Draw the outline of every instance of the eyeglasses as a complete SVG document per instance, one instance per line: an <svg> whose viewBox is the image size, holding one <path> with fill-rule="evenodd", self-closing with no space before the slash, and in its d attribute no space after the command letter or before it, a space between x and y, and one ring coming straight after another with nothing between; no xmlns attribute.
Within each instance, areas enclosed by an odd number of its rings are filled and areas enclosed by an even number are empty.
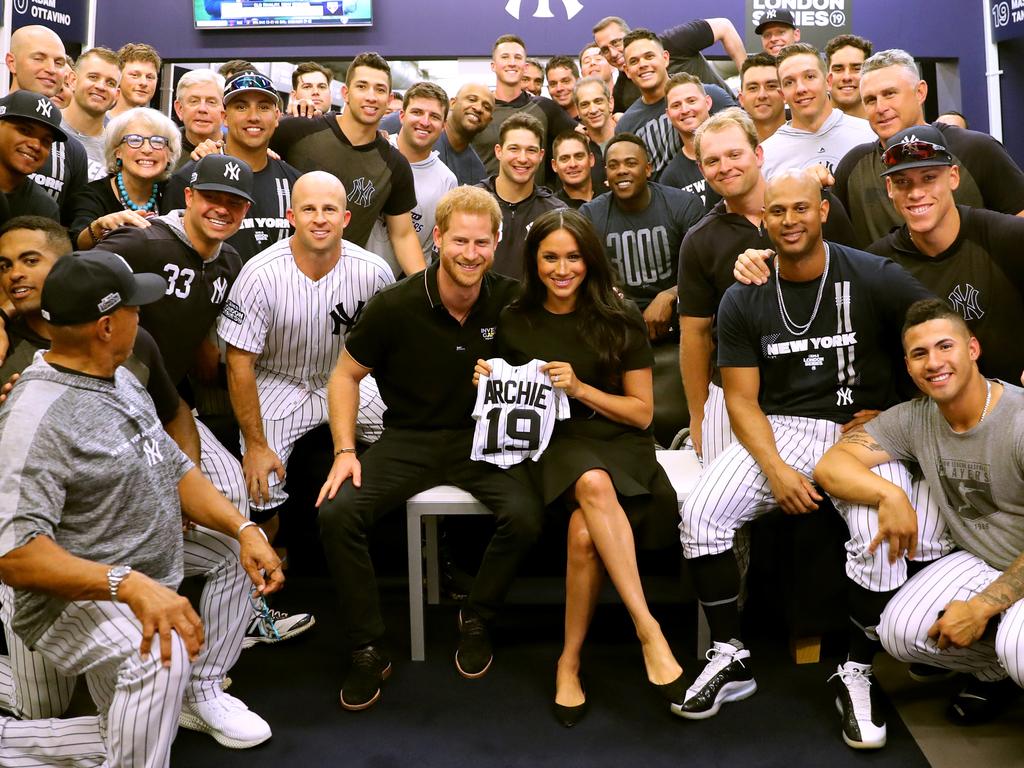
<svg viewBox="0 0 1024 768"><path fill-rule="evenodd" d="M920 140L896 144L885 150L882 156L882 162L888 169L904 162L917 161L927 161L937 159L944 161L949 159L948 151L944 146L925 141Z"/></svg>
<svg viewBox="0 0 1024 768"><path fill-rule="evenodd" d="M142 147L144 142L148 141L151 147L155 152L164 149L168 146L169 140L167 137L160 135L144 136L137 134L127 134L119 141L133 149L138 149Z"/></svg>
<svg viewBox="0 0 1024 768"><path fill-rule="evenodd" d="M612 40L606 45L599 48L601 54L606 57L609 55L612 49L619 51L623 50L624 37L620 37Z"/></svg>

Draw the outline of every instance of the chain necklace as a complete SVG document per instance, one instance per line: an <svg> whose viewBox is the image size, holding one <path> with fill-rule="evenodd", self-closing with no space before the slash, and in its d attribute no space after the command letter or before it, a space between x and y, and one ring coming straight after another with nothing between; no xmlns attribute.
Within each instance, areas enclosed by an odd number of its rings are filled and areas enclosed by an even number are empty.
<svg viewBox="0 0 1024 768"><path fill-rule="evenodd" d="M992 386L991 385L991 381L986 378L985 380L986 386L986 396L982 413L977 423L979 426L986 416L990 406Z"/></svg>
<svg viewBox="0 0 1024 768"><path fill-rule="evenodd" d="M829 246L826 241L824 245L825 253L825 263L815 303L810 316L806 324L801 325L794 322L789 315L785 305L781 285L781 278L778 255L775 259L776 279L776 293L781 316L787 331L793 336L802 336L807 332L813 323L819 309L830 265L830 251Z"/></svg>

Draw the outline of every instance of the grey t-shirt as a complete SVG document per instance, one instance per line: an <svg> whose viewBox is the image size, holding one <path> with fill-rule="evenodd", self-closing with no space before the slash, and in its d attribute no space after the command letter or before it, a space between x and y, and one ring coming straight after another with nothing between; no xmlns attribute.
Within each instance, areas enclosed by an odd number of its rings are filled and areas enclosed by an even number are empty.
<svg viewBox="0 0 1024 768"><path fill-rule="evenodd" d="M105 143L105 138L103 134L96 136L91 136L80 133L66 121L62 119L61 124L62 129L70 135L74 136L85 148L88 160L88 181L93 181L107 177L108 173L104 147Z"/></svg>
<svg viewBox="0 0 1024 768"><path fill-rule="evenodd" d="M113 381L66 371L49 365L40 354L24 372L0 416L0 557L26 544L39 535L47 536L72 555L98 563L129 565L169 588L176 590L183 576L181 514L177 483L193 465L162 428L151 399L136 377L123 367L117 370ZM67 601L35 592L15 590L13 628L30 649L65 608Z"/></svg>
<svg viewBox="0 0 1024 768"><path fill-rule="evenodd" d="M954 432L931 399L921 398L893 406L865 425L867 431L893 458L917 461L931 490L937 495L942 515L954 540L959 547L979 557L994 568L1005 570L1024 550L1024 389L1005 383L1002 397L981 423L963 434Z"/></svg>

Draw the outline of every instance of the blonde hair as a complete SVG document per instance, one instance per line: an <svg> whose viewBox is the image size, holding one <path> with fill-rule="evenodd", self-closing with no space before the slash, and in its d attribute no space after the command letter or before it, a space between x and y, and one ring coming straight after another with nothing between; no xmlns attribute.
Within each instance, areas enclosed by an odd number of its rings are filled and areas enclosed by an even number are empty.
<svg viewBox="0 0 1024 768"><path fill-rule="evenodd" d="M491 194L482 188L466 186L459 186L445 194L438 203L435 212L435 222L442 236L447 230L453 215L458 212L474 215L484 215L490 218L492 231L496 234L499 230L502 220L501 212L497 202Z"/></svg>
<svg viewBox="0 0 1024 768"><path fill-rule="evenodd" d="M752 120L744 110L738 107L730 107L712 115L705 122L700 125L695 133L694 140L696 160L698 165L702 164L701 140L704 134L709 131L716 132L721 131L731 126L735 126L741 129L746 136L752 149L756 149L759 143L756 129Z"/></svg>

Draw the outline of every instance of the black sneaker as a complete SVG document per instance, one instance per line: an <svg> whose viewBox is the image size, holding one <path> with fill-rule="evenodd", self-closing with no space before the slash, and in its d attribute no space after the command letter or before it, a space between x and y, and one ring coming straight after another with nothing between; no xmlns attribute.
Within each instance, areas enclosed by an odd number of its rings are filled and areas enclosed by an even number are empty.
<svg viewBox="0 0 1024 768"><path fill-rule="evenodd" d="M909 665L908 670L908 676L916 682L923 683L931 683L949 680L958 675L955 670L947 669L919 662L914 662Z"/></svg>
<svg viewBox="0 0 1024 768"><path fill-rule="evenodd" d="M344 679L340 695L340 702L342 707L350 711L357 711L367 709L378 701L381 695L381 683L391 674L391 661L386 652L372 645L352 651L350 670Z"/></svg>
<svg viewBox="0 0 1024 768"><path fill-rule="evenodd" d="M460 638L458 647L455 657L455 663L458 671L464 678L473 679L481 677L488 671L493 659L493 650L488 630L483 620L469 610L464 609L459 611L459 624Z"/></svg>
<svg viewBox="0 0 1024 768"><path fill-rule="evenodd" d="M673 713L688 719L705 719L716 715L723 703L745 699L757 691L757 686L749 666L750 652L731 643L715 642L707 653L708 663L686 692L685 699L681 704L672 703L671 708Z"/></svg>
<svg viewBox="0 0 1024 768"><path fill-rule="evenodd" d="M1013 699L1020 694L1020 688L1009 678L993 682L985 682L971 676L963 689L953 696L947 709L947 717L953 722L959 725L972 725L988 722L1000 714Z"/></svg>
<svg viewBox="0 0 1024 768"><path fill-rule="evenodd" d="M886 724L881 714L882 710L877 697L877 686L871 682L871 666L848 661L837 667L837 671L829 678L836 691L836 705L842 719L843 737L846 744L855 749L878 749L886 744Z"/></svg>

